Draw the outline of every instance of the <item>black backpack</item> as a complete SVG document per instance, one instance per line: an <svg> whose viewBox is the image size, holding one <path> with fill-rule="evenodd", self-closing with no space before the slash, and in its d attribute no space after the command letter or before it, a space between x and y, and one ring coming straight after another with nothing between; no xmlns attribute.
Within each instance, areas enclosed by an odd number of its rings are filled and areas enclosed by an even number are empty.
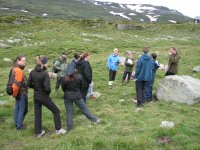
<svg viewBox="0 0 200 150"><path fill-rule="evenodd" d="M9 76L8 83L7 81L6 91L8 95L12 95L13 93L12 85L14 81L14 77L15 78L13 67L10 71Z"/></svg>

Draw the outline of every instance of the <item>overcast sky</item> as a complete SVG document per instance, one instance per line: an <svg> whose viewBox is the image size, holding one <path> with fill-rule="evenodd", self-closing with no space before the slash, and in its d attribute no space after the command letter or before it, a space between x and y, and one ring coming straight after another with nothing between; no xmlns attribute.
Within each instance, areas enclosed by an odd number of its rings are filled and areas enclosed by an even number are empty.
<svg viewBox="0 0 200 150"><path fill-rule="evenodd" d="M128 4L150 4L158 6L165 6L171 9L175 9L180 12L184 15L194 18L196 16L200 16L200 0L95 0L97 1L112 2Z"/></svg>

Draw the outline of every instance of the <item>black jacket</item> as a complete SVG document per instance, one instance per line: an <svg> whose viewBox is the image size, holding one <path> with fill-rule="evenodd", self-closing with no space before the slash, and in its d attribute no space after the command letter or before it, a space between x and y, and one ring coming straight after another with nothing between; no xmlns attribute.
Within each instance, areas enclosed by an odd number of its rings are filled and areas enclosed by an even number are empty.
<svg viewBox="0 0 200 150"><path fill-rule="evenodd" d="M28 85L29 87L34 89L34 96L41 95L45 95L49 96L50 92L51 94L51 90L50 79L48 73L45 69L41 69L41 66L39 65L37 66L36 66L34 70L31 71L28 79Z"/></svg>
<svg viewBox="0 0 200 150"><path fill-rule="evenodd" d="M82 76L83 80L83 87L89 87L89 85L92 81L92 69L90 65L89 61L83 60L79 60L77 63L77 67L78 73Z"/></svg>
<svg viewBox="0 0 200 150"><path fill-rule="evenodd" d="M69 81L63 80L62 85L62 91L63 89L65 99L76 100L81 99L82 97L81 93L83 81L81 75L79 74L77 74L75 80L71 81Z"/></svg>

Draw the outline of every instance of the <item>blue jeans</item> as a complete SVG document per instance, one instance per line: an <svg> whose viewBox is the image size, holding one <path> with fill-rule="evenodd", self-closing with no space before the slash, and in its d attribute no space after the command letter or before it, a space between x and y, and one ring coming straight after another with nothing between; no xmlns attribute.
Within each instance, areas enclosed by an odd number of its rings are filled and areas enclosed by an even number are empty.
<svg viewBox="0 0 200 150"><path fill-rule="evenodd" d="M69 131L73 129L73 103L74 103L78 106L81 111L90 121L95 122L97 121L97 118L96 117L92 115L87 106L84 102L83 99L74 100L66 99L64 101L67 114L66 113L67 121L67 130Z"/></svg>
<svg viewBox="0 0 200 150"><path fill-rule="evenodd" d="M26 94L23 94L15 98L15 102L14 117L14 122L17 129L19 129L23 127L23 123L26 113L27 115L28 109L28 98Z"/></svg>
<svg viewBox="0 0 200 150"><path fill-rule="evenodd" d="M145 95L145 99L147 102L152 101L152 90L154 82L154 78L153 80L147 81L146 86Z"/></svg>

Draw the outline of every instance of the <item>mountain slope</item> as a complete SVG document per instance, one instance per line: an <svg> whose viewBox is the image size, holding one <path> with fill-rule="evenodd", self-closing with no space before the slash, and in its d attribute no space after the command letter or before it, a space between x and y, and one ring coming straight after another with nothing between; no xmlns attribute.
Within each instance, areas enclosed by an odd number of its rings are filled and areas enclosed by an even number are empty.
<svg viewBox="0 0 200 150"><path fill-rule="evenodd" d="M179 12L162 6L156 6L144 4L140 5L128 4L123 4L103 2L99 2L91 0L41 0L43 1L37 0L0 0L1 5L0 8L0 15L26 15L37 16L57 18L70 19L99 19L99 18L110 21L119 21L126 20L124 21L147 22L160 22L164 23L171 22L184 22L192 19L183 15Z"/></svg>

